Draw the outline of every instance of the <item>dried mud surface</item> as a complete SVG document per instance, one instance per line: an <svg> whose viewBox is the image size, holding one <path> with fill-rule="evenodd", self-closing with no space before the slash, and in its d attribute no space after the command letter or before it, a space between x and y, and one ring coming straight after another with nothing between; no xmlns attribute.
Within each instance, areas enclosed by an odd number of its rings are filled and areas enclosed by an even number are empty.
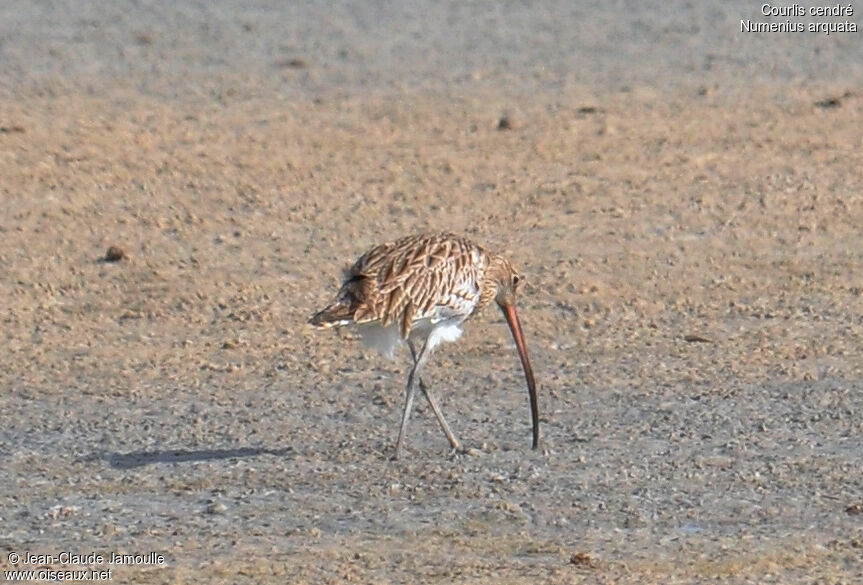
<svg viewBox="0 0 863 585"><path fill-rule="evenodd" d="M523 96L478 87L319 94L290 98L268 91L248 92L249 78L225 76L175 98L125 85L107 89L58 78L5 89L0 105L1 272L0 387L0 565L7 570L6 551L163 553L166 566L115 566L114 581L133 583L854 583L863 581L863 236L863 90L850 84L764 82L732 96L710 85L617 88L573 85ZM428 370L450 424L473 454L451 456L430 411L417 401L404 461L392 462L408 356L391 361L365 352L351 333L320 333L307 329L304 320L336 291L340 269L371 244L426 228L456 230L509 254L527 278L519 305L540 388L542 450L531 452L528 402L515 350L501 316L492 310L470 322L460 342L439 349ZM116 263L103 260L110 245L125 252Z"/></svg>

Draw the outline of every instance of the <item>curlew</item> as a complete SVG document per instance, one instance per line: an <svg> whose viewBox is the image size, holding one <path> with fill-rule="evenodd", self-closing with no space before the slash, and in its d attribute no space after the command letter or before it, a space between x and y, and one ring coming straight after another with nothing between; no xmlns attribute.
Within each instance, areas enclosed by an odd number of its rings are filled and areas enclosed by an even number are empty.
<svg viewBox="0 0 863 585"><path fill-rule="evenodd" d="M355 326L365 342L391 357L398 346L407 344L413 360L405 391L406 397L395 452L396 460L401 456L417 385L421 389L453 449L460 450L460 445L443 416L430 388L420 376L434 348L443 342L454 342L461 334L464 321L494 301L501 309L512 333L526 378L532 417L533 449L537 448L539 440L538 406L534 377L515 303L516 294L521 278L508 260L502 256L491 253L468 239L448 233L414 235L373 247L363 254L344 274L343 284L334 302L311 317L309 322L319 328Z"/></svg>

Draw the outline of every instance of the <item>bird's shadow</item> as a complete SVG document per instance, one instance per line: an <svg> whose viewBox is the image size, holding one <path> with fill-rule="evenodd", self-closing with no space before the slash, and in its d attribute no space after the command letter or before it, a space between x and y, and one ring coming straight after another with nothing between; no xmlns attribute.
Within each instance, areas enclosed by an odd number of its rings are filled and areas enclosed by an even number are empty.
<svg viewBox="0 0 863 585"><path fill-rule="evenodd" d="M230 449L211 449L189 450L176 449L168 450L142 451L126 453L102 453L99 458L106 460L111 467L118 469L129 469L156 464L183 463L225 459L254 457L264 455L284 456L293 452L291 447L275 449L256 447L243 447Z"/></svg>

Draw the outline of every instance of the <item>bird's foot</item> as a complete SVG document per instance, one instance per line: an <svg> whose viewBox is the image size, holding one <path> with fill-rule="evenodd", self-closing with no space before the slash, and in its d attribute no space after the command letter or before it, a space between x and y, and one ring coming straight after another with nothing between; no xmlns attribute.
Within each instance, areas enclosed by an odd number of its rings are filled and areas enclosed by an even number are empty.
<svg viewBox="0 0 863 585"><path fill-rule="evenodd" d="M470 447L466 447L459 445L460 446L453 447L450 452L450 459L456 459L462 456L477 456L482 455L482 451L478 449Z"/></svg>

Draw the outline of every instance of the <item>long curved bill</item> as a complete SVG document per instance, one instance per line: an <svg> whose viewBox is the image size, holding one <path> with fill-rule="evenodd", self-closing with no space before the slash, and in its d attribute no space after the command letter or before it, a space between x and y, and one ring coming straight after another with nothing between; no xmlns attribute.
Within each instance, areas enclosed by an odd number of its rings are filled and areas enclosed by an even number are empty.
<svg viewBox="0 0 863 585"><path fill-rule="evenodd" d="M533 371L530 363L524 338L520 322L516 310L515 305L511 303L500 304L501 309L505 317L511 331L516 344L526 378L530 401L533 433L533 441L532 448L537 449L539 441L539 424L538 401Z"/></svg>

